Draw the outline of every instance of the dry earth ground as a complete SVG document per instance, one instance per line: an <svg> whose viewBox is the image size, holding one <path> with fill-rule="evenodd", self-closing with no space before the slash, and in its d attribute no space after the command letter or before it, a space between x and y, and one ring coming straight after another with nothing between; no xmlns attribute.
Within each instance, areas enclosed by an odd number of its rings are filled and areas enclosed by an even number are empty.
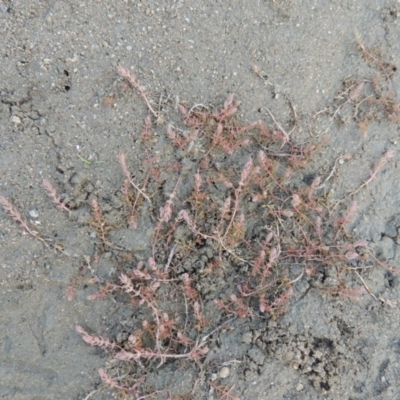
<svg viewBox="0 0 400 400"><path fill-rule="evenodd" d="M314 158L310 169L327 178L339 156L352 155L337 167L332 194L335 199L359 186L385 151L393 149L396 156L380 177L357 195L357 216L352 227L355 237L368 239L378 255L397 265L399 256L399 204L397 148L399 140L399 125L381 115L362 132L348 113L339 126L328 113L312 121L311 116L334 102L346 79L372 79L376 71L362 59L356 40L355 28L369 47L381 50L384 59L399 66L399 1L354 0L310 1L117 1L0 1L0 194L8 198L45 236L61 242L68 257L48 249L27 235L0 209L0 346L0 395L5 399L86 399L109 399L115 395L102 385L97 371L110 361L103 351L87 346L74 328L78 324L107 336L130 312L111 298L95 302L86 300L94 287L79 284L73 300L68 302L68 286L80 279L82 284L90 273L82 257L93 253L93 238L86 224L89 212L84 201L92 192L105 200L122 186L123 178L117 156L123 151L132 164L139 163L138 139L147 110L139 94L123 88L117 69L119 64L132 69L156 102L217 105L233 92L241 102L240 117L245 121L263 120L272 127L274 122L262 108L267 106L280 123L290 130L293 105L301 122L295 133L296 140L329 138L329 142ZM273 322L236 320L232 330L220 334L211 375L227 362L232 375L217 382L230 388L237 378L234 394L243 399L400 399L400 318L398 308L385 305L366 294L359 302L330 298L312 290L302 297L308 288L306 281L295 288L297 300L285 315ZM365 277L371 292L395 304L400 294L399 278L380 269L374 269ZM44 177L73 198L78 209L72 219L56 209L42 187ZM185 390L185 374L163 370L154 382ZM105 262L96 273L106 279L113 273L113 265ZM391 80L396 96L400 81L400 73L394 73ZM266 81L251 72L257 64ZM195 393L198 398L212 398L208 391ZM135 237L136 249L140 251L140 237Z"/></svg>

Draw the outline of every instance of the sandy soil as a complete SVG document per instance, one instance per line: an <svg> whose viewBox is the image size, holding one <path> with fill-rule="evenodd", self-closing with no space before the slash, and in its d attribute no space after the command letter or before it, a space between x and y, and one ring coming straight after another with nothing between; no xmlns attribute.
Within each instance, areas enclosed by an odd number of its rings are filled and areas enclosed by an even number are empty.
<svg viewBox="0 0 400 400"><path fill-rule="evenodd" d="M123 151L135 171L140 167L142 156L139 138L147 108L140 96L126 85L116 71L120 65L130 69L146 88L155 106L165 107L165 121L154 130L162 138L178 104L215 106L222 103L231 92L241 101L240 118L245 121L263 120L273 127L274 123L262 107L266 106L287 130L291 130L294 106L298 119L294 141L330 139L307 169L327 177L336 165L330 196L337 199L359 186L388 148L396 154L376 180L357 194L357 215L351 228L355 238L367 239L379 258L397 265L400 227L397 152L399 128L384 112L376 114L364 130L353 118L354 109L341 109L341 125L331 114L348 79L371 81L377 70L363 60L356 38L355 29L368 47L380 50L382 57L394 66L400 65L399 21L400 5L398 1L352 0L310 1L135 1L4 1L0 1L0 123L0 195L7 197L43 236L63 245L62 253L52 250L23 232L0 208L0 299L0 396L5 399L109 399L119 395L102 384L97 369L114 365L105 352L87 345L75 330L76 324L116 340L133 316L129 305L110 296L98 302L86 298L95 291L90 278L112 279L119 267L104 255L94 271L84 260L95 254L96 244L90 222L89 199L94 195L102 199L110 218L118 219L115 195L124 181L117 158ZM251 318L234 320L231 330L222 330L213 343L201 386L187 398L218 398L209 381L227 365L230 375L216 380L219 386L234 387L234 394L241 399L400 399L400 317L396 304L400 293L399 278L383 269L371 268L363 279L375 298L367 293L358 302L329 297L312 288L306 280L298 283L290 310L276 320ZM168 364L149 377L152 387L168 387L173 399L189 393L199 370L190 366L183 372ZM42 179L50 179L74 210L71 216L57 209L43 190ZM128 240L131 252L139 254L145 250L147 230L145 225ZM393 70L389 81L397 98L400 74ZM157 155L173 161L177 156L159 144ZM76 287L74 295L68 300L68 287ZM251 70L256 64L264 80ZM114 238L125 245L121 235L119 231ZM334 163L341 156L344 163Z"/></svg>

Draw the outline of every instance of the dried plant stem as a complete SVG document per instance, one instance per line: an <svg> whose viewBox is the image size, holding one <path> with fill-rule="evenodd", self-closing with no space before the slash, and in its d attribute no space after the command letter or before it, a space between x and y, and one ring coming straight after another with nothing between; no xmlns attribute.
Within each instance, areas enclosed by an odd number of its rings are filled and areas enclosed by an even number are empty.
<svg viewBox="0 0 400 400"><path fill-rule="evenodd" d="M173 211L173 201L176 195L177 190L179 185L181 181L181 175L178 179L172 192L169 196L169 198L164 206L160 208L160 217L157 226L155 230L155 235L154 235L152 251L153 257L155 256L155 248L158 242L158 239L161 228L163 223L168 223L171 219Z"/></svg>
<svg viewBox="0 0 400 400"><path fill-rule="evenodd" d="M239 206L240 199L243 189L243 188L248 182L248 180L252 171L253 166L253 162L251 158L249 158L249 159L245 165L242 172L240 181L238 186L235 190L235 196L233 209L231 218L223 236L222 235L222 240L224 240L229 232L231 228L237 213Z"/></svg>
<svg viewBox="0 0 400 400"><path fill-rule="evenodd" d="M57 194L56 190L52 185L50 181L46 179L44 179L43 182L43 184L49 195L53 200L54 203L57 204L58 207L70 213L71 211L61 200L61 199Z"/></svg>
<svg viewBox="0 0 400 400"><path fill-rule="evenodd" d="M284 130L284 129L275 118L271 111L266 107L264 105L264 108L268 113L272 119L273 121L279 129L284 135L286 140L286 142L290 142L290 134L293 132L294 128L288 133Z"/></svg>
<svg viewBox="0 0 400 400"><path fill-rule="evenodd" d="M131 174L128 167L127 168L126 159L125 153L124 155L123 153L119 155L119 160L124 173L130 184L150 203L151 203L151 201L149 197L143 192L143 190L138 187L132 179Z"/></svg>
<svg viewBox="0 0 400 400"><path fill-rule="evenodd" d="M220 400L224 399L239 400L239 397L236 396L232 394L233 389L235 388L236 384L233 384L230 388L219 386L211 382L211 386L215 388L217 392L218 398Z"/></svg>
<svg viewBox="0 0 400 400"><path fill-rule="evenodd" d="M376 165L370 176L370 178L362 184L354 191L347 195L346 198L350 197L354 195L364 188L366 186L373 180L375 179L377 174L392 157L393 157L394 153L392 149L390 149L383 155Z"/></svg>
<svg viewBox="0 0 400 400"><path fill-rule="evenodd" d="M252 68L252 70L259 78L263 80L266 85L275 86L274 84L270 82L266 76L263 76L258 66L254 65Z"/></svg>
<svg viewBox="0 0 400 400"><path fill-rule="evenodd" d="M342 221L338 229L334 239L334 242L336 242L340 235L342 231L345 227L350 221L350 220L355 213L357 208L357 203L356 201L352 201L350 204L350 205L345 216L341 219Z"/></svg>
<svg viewBox="0 0 400 400"><path fill-rule="evenodd" d="M249 261L245 259L240 257L233 251L226 246L223 241L223 238L213 235L208 235L203 233L197 229L194 223L189 216L186 210L181 210L178 215L178 218L182 218L186 223L191 231L196 235L197 235L205 239L210 239L216 241L219 246L228 253L238 260L249 265L253 264Z"/></svg>
<svg viewBox="0 0 400 400"><path fill-rule="evenodd" d="M165 270L166 271L167 271L170 265L174 255L175 250L177 246L176 243L172 248L169 255L167 262L164 268Z"/></svg>
<svg viewBox="0 0 400 400"><path fill-rule="evenodd" d="M96 392L97 394L98 389L91 391L85 398L84 400L89 400L91 396L92 397Z"/></svg>
<svg viewBox="0 0 400 400"><path fill-rule="evenodd" d="M367 49L362 40L362 39L361 35L357 29L355 29L354 32L357 41L361 51L364 55L367 63L375 67L380 71L386 75L388 75L387 71L387 67L386 67L384 62L375 55L368 49Z"/></svg>
<svg viewBox="0 0 400 400"><path fill-rule="evenodd" d="M151 201L149 197L136 185L132 179L129 180L129 181L132 186L149 202L151 203Z"/></svg>
<svg viewBox="0 0 400 400"><path fill-rule="evenodd" d="M127 361L133 360L137 361L141 359L161 359L162 362L167 359L191 359L195 360L201 357L207 353L209 349L205 346L205 342L200 343L196 342L191 351L187 353L180 354L168 353L164 353L160 351L154 351L150 349L146 349L138 350L134 352L129 352L125 350L122 350L115 355L116 359Z"/></svg>
<svg viewBox="0 0 400 400"><path fill-rule="evenodd" d="M27 222L23 219L21 215L9 200L2 196L0 196L0 203L10 216L21 225L24 230L33 237L49 247L49 245L46 241L46 240L41 237L38 232L30 228Z"/></svg>
<svg viewBox="0 0 400 400"><path fill-rule="evenodd" d="M201 338L201 343L202 343L206 342L209 338L211 336L223 327L225 326L236 319L236 316L230 318L215 328L210 332L206 335Z"/></svg>
<svg viewBox="0 0 400 400"><path fill-rule="evenodd" d="M138 90L145 102L150 111L157 120L159 117L158 113L154 110L149 101L144 87L140 85L135 76L127 69L120 66L118 68L118 72L122 77L126 78L133 87Z"/></svg>
<svg viewBox="0 0 400 400"><path fill-rule="evenodd" d="M107 240L106 235L107 235L106 228L106 222L101 212L100 208L96 199L93 199L92 202L93 216L94 214L95 222L96 226L101 234L101 239L104 247L107 248L111 246L111 243Z"/></svg>
<svg viewBox="0 0 400 400"><path fill-rule="evenodd" d="M369 287L366 283L365 281L359 273L358 271L353 269L354 274L355 273L362 283L367 291L373 299L383 304L384 305L386 304L392 307L394 306L391 301L385 299L380 296L376 296Z"/></svg>
<svg viewBox="0 0 400 400"><path fill-rule="evenodd" d="M336 171L337 165L340 161L344 159L345 158L341 156L339 157L335 160L335 161L334 165L330 173L326 179L325 178L324 183L331 179L333 175L334 175ZM321 186L323 186L322 184Z"/></svg>

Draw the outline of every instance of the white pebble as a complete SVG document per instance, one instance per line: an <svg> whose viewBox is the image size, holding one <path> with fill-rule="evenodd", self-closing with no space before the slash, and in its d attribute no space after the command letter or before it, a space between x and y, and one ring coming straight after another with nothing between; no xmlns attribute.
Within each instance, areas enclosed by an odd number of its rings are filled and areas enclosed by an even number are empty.
<svg viewBox="0 0 400 400"><path fill-rule="evenodd" d="M219 372L219 377L223 379L228 377L230 374L230 369L227 367L223 367Z"/></svg>
<svg viewBox="0 0 400 400"><path fill-rule="evenodd" d="M37 211L33 209L34 210L31 210L29 211L29 215L33 218L38 218L39 215Z"/></svg>
<svg viewBox="0 0 400 400"><path fill-rule="evenodd" d="M304 389L304 385L300 383L296 386L296 390L298 391L302 391Z"/></svg>
<svg viewBox="0 0 400 400"><path fill-rule="evenodd" d="M17 125L21 124L22 121L21 120L19 117L14 115L14 116L11 117L11 122Z"/></svg>

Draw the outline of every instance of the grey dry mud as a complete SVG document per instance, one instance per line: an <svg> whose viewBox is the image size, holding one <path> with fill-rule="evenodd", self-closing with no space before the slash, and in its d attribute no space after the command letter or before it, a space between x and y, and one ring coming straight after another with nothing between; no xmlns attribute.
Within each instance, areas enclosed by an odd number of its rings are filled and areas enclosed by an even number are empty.
<svg viewBox="0 0 400 400"><path fill-rule="evenodd" d="M87 278L91 273L83 256L93 254L94 240L87 225L91 218L84 201L93 193L106 200L124 182L117 157L122 151L132 163L138 162L138 143L146 108L139 96L121 90L121 82L116 73L118 64L131 67L157 103L219 104L233 91L242 102L240 117L247 122L262 118L272 126L273 122L262 107L266 106L289 131L294 105L302 122L333 102L347 77L371 79L376 71L361 58L354 31L355 27L369 47L379 49L392 64L399 65L399 4L395 1L337 1L229 2L196 2L192 1L88 2L77 4L47 1L0 2L1 60L0 143L0 191L45 235L63 244L67 257L61 257L21 232L15 223L1 211L1 343L0 394L6 399L105 399L116 395L101 385L97 370L111 362L102 351L87 346L74 329L80 323L98 334L109 335L131 317L129 306L122 307L111 298L90 303L91 285L78 289L72 302L67 300L71 280ZM234 388L235 395L246 399L307 398L398 399L400 355L398 310L365 295L358 303L335 299L311 291L277 321L235 320L234 329L220 332L217 345L208 357L215 363L206 374L218 374L226 364L230 370L228 378L219 377L218 385ZM344 125L334 124L328 113L311 126L299 124L296 139L329 137L329 142L314 159L312 169L327 177L340 156L352 154L343 164L338 164L333 197L350 192L362 182L385 151L398 148L398 127L383 114L362 133L350 114L345 114ZM373 184L357 195L358 214L351 231L357 238L369 239L377 254L396 265L398 258L398 211L397 168L396 160ZM395 304L399 294L399 279L381 269L371 269L366 278L370 291ZM181 372L166 367L148 383L175 388L177 394L187 393L199 371L188 368L183 379ZM46 177L68 194L77 211L72 218L63 217L48 198L41 184ZM105 279L112 277L115 265L104 257L96 274ZM262 82L250 69L257 64L266 80ZM143 237L138 235L131 239L140 253ZM398 73L390 77L395 91L399 83ZM208 392L196 394L205 398L216 395ZM299 294L307 290L306 284L298 286Z"/></svg>

